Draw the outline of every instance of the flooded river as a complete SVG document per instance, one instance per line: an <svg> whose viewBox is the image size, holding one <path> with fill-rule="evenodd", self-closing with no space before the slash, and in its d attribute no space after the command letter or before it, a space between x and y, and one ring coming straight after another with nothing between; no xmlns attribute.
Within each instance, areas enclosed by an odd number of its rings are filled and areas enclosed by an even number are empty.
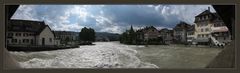
<svg viewBox="0 0 240 73"><path fill-rule="evenodd" d="M23 68L203 68L223 49L219 48L211 48L202 46L196 47L187 47L183 45L150 45L147 47L143 45L125 45L121 44L118 42L95 42L96 45L92 45L80 46L80 48L67 49L61 50L50 51L32 52L10 52L13 56L20 64Z"/></svg>

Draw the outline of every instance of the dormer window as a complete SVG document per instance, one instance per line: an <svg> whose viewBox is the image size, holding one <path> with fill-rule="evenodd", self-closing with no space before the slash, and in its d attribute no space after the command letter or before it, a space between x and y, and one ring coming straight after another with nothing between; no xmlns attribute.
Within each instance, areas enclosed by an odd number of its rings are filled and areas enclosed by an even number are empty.
<svg viewBox="0 0 240 73"><path fill-rule="evenodd" d="M203 15L201 20L205 20L204 19Z"/></svg>
<svg viewBox="0 0 240 73"><path fill-rule="evenodd" d="M197 17L197 20L200 21L201 20L200 17Z"/></svg>
<svg viewBox="0 0 240 73"><path fill-rule="evenodd" d="M206 19L208 19L208 15L206 15Z"/></svg>

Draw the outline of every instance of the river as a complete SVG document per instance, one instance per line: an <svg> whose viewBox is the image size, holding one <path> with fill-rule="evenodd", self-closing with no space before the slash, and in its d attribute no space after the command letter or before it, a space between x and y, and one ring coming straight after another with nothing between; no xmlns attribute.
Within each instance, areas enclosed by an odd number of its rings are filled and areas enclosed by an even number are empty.
<svg viewBox="0 0 240 73"><path fill-rule="evenodd" d="M90 45L80 46L80 48L76 48L60 50L49 51L33 52L10 52L12 55L19 63L23 68L164 68L178 68L176 69L183 68L203 68L223 49L219 48L211 48L202 46L196 47L189 47L182 45L150 45L146 47L147 46L141 45L125 45L121 44L118 42L95 42L96 45Z"/></svg>

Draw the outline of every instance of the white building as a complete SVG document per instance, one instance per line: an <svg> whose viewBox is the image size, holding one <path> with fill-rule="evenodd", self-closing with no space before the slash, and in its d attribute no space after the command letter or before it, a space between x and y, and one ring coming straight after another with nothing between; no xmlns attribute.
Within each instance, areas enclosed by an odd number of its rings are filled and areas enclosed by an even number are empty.
<svg viewBox="0 0 240 73"><path fill-rule="evenodd" d="M77 43L79 40L79 32L67 31L54 31L54 33L56 37L57 40L58 38L58 42L56 43L60 44L64 44L67 45L65 44L71 45L75 45L79 43Z"/></svg>
<svg viewBox="0 0 240 73"><path fill-rule="evenodd" d="M200 44L210 45L211 44L219 46L226 45L224 44L230 42L231 38L231 34L230 36L229 31L221 19L221 17L216 13L214 13L210 12L210 8L207 9L209 10L206 10L199 14L200 15L195 16L195 20L194 22L196 23L195 28L196 29L195 32L195 38L197 43Z"/></svg>
<svg viewBox="0 0 240 73"><path fill-rule="evenodd" d="M39 45L44 46L50 46L55 45L55 37L53 33L48 25L44 25L46 24L42 21L38 21L22 20L17 20L13 19L15 20L9 20L8 23L8 28L6 34L7 35L6 38L7 45L32 45L41 46Z"/></svg>

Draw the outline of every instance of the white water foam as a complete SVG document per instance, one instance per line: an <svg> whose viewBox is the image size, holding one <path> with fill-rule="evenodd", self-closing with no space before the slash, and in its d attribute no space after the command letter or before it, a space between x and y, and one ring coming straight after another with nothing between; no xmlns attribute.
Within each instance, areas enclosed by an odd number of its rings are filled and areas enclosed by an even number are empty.
<svg viewBox="0 0 240 73"><path fill-rule="evenodd" d="M135 47L133 46L122 45L118 43L108 42L97 42L96 45L86 46L80 46L80 48L69 49L61 50L50 51L34 52L28 52L30 53L24 52L11 52L23 68L157 68L159 67L151 63L143 62L136 56L137 52L137 51L133 49ZM134 46L137 47L139 46Z"/></svg>

